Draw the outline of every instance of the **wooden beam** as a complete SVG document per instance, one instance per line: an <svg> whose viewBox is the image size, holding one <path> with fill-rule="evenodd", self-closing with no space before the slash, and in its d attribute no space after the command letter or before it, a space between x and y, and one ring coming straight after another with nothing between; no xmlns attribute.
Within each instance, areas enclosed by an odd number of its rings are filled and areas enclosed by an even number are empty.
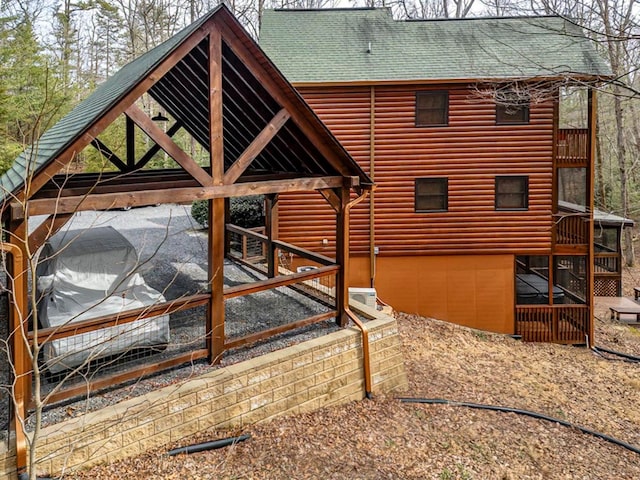
<svg viewBox="0 0 640 480"><path fill-rule="evenodd" d="M308 119L314 115L305 109L303 101L295 101L294 98L300 98L293 88L282 78L283 82L278 82L267 73L264 67L256 56L256 52L251 51L236 34L229 25L235 25L238 21L225 11L220 11L221 15L216 17L214 22L222 32L225 41L239 59L250 71L272 97L276 101L291 114L291 118L305 136L309 138L322 155L340 174L348 175L352 172L343 162L338 152L341 147L336 143L336 149L332 148L327 136L319 135L318 130L327 128L319 120L315 122Z"/></svg>
<svg viewBox="0 0 640 480"><path fill-rule="evenodd" d="M276 277L278 271L277 264L276 249L273 242L274 238L274 215L277 211L277 194L270 194L265 196L265 228L267 239L266 243L267 263L267 276L270 278Z"/></svg>
<svg viewBox="0 0 640 480"><path fill-rule="evenodd" d="M96 137L144 93L165 75L168 71L185 57L195 47L205 38L208 32L206 28L200 28L194 32L148 75L133 88L115 105L101 117L94 122L64 151L30 180L26 179L29 186L29 197L33 196L36 192L64 167Z"/></svg>
<svg viewBox="0 0 640 480"><path fill-rule="evenodd" d="M231 340L225 343L225 349L231 349L250 344L276 335L284 332L329 319L337 315L335 310L316 315L291 323L282 325L263 331L237 338Z"/></svg>
<svg viewBox="0 0 640 480"><path fill-rule="evenodd" d="M225 223L225 198L216 198L209 201L208 265L208 277L211 290L211 296L207 322L209 354L209 362L216 364L220 362L224 353L225 329L224 277Z"/></svg>
<svg viewBox="0 0 640 480"><path fill-rule="evenodd" d="M268 144L278 132L290 117L289 112L285 109L281 109L243 152L234 163L226 172L224 176L224 184L233 184L242 174Z"/></svg>
<svg viewBox="0 0 640 480"><path fill-rule="evenodd" d="M127 170L130 171L134 169L136 164L135 151L135 124L129 117L125 117L126 119L126 158Z"/></svg>
<svg viewBox="0 0 640 480"><path fill-rule="evenodd" d="M337 177L317 177L269 181L256 183L238 183L231 185L222 185L203 187L190 187L162 190L145 190L130 192L111 193L54 198L34 199L27 203L27 215L42 215L56 212L59 214L90 210L104 210L157 204L169 201L179 203L218 198L252 195L316 190L336 187L342 184L343 177ZM20 219L25 217L24 205L20 202L11 202L11 209L12 218Z"/></svg>
<svg viewBox="0 0 640 480"><path fill-rule="evenodd" d="M222 41L220 29L214 26L210 29L209 38L209 124L210 128L209 149L210 155L211 175L213 179L213 184L219 185L224 183L224 154L223 131L223 101L222 78Z"/></svg>
<svg viewBox="0 0 640 480"><path fill-rule="evenodd" d="M229 287L224 290L224 298L229 299L269 290L284 286L288 286L305 281L311 280L329 275L335 273L339 270L339 265L335 265L325 266L304 272L296 273L284 276L279 276L275 278L271 278L248 284L238 285L233 287Z"/></svg>
<svg viewBox="0 0 640 480"><path fill-rule="evenodd" d="M73 214L70 213L66 214L52 214L29 235L29 248L30 252L34 253L52 236L56 233L72 218Z"/></svg>
<svg viewBox="0 0 640 480"><path fill-rule="evenodd" d="M208 275L211 296L207 318L207 330L209 334L207 341L210 362L216 364L220 362L225 349L225 305L223 293L224 287L224 277L225 241L226 231L225 226L226 204L224 196L211 199L209 203L209 212L208 223L209 227L208 244ZM217 188L223 184L224 168L222 67L222 43L220 31L214 27L209 30L209 61L208 65L209 89L209 144L211 177L209 181L213 188Z"/></svg>
<svg viewBox="0 0 640 480"><path fill-rule="evenodd" d="M130 380L139 380L144 376L165 370L187 363L192 363L196 360L206 357L207 352L203 349L198 349L167 360L151 364L143 365L129 369L125 372L89 380L76 385L53 392L47 395L44 399L45 404L52 404L66 399L75 397L106 388L123 383Z"/></svg>
<svg viewBox="0 0 640 480"><path fill-rule="evenodd" d="M161 147L156 143L142 156L135 166L136 171L137 170L141 169L148 164L155 154L161 150ZM177 121L165 132L169 137L173 137L182 127L181 122Z"/></svg>
<svg viewBox="0 0 640 480"><path fill-rule="evenodd" d="M347 277L348 270L346 265L349 261L349 212L347 207L350 197L350 189L346 186L341 188L339 194L341 207L337 213L336 224L336 263L340 266L340 270L337 275L336 288L336 309L338 312L337 322L341 327L345 327L348 323L349 319L345 310L348 305L348 286L349 280Z"/></svg>
<svg viewBox="0 0 640 480"><path fill-rule="evenodd" d="M158 126L138 107L133 103L125 112L127 116L133 120L138 126L186 171L203 186L207 186L212 184L212 179L206 171L201 167L185 152Z"/></svg>
<svg viewBox="0 0 640 480"><path fill-rule="evenodd" d="M127 170L127 165L99 139L95 138L91 143L98 151L102 155L110 162L123 172Z"/></svg>
<svg viewBox="0 0 640 480"><path fill-rule="evenodd" d="M115 314L105 315L82 321L68 323L39 330L39 336L42 341L52 341L56 339L64 338L94 331L99 329L122 325L147 318L175 313L181 311L198 307L207 304L209 299L209 293L205 294L196 294L126 311L119 312ZM30 341L34 340L31 332L28 337Z"/></svg>
<svg viewBox="0 0 640 480"><path fill-rule="evenodd" d="M324 189L318 191L327 201L334 210L336 212L338 212L341 206L340 202L340 198L333 189Z"/></svg>

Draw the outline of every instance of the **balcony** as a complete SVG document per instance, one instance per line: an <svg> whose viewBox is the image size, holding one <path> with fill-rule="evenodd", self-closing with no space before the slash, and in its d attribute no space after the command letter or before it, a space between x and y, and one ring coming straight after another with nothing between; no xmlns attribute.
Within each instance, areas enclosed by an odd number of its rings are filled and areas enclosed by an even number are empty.
<svg viewBox="0 0 640 480"><path fill-rule="evenodd" d="M556 166L561 167L587 167L589 162L589 129L558 129L557 133L556 156Z"/></svg>

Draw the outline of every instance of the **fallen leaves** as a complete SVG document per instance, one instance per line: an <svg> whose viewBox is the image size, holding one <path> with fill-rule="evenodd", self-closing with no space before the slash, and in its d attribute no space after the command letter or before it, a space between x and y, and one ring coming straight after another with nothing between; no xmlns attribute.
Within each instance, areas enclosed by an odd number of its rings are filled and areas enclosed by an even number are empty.
<svg viewBox="0 0 640 480"><path fill-rule="evenodd" d="M393 398L376 397L373 401L365 400L306 414L282 418L238 431L207 431L182 443L192 443L245 433L252 434L252 440L224 449L168 459L164 451L155 451L139 457L77 473L76 479L144 478L149 479L419 479L640 479L640 456L612 444L558 425L512 414L472 410L444 405L403 404ZM556 416L640 446L640 365L604 359L583 348L544 344L525 344L502 335L482 334L458 326L414 316L400 315L399 320L410 384L405 396L440 398L517 407ZM601 321L598 325L599 340L610 342L617 338L619 344L640 355L640 336Z"/></svg>

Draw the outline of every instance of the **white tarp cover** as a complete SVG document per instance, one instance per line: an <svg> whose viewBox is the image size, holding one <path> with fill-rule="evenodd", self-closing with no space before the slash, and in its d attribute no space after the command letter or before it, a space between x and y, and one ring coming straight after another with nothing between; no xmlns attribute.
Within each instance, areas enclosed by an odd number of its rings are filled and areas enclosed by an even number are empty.
<svg viewBox="0 0 640 480"><path fill-rule="evenodd" d="M163 295L146 284L142 276L134 271L140 262L132 244L112 227L99 227L82 230L69 230L53 236L44 246L39 257L36 286L40 300L38 309L40 325L45 328L59 326L164 302ZM53 373L83 365L86 361L124 353L134 348L165 345L169 342L169 315L162 315L51 341L45 344L44 352L46 367Z"/></svg>

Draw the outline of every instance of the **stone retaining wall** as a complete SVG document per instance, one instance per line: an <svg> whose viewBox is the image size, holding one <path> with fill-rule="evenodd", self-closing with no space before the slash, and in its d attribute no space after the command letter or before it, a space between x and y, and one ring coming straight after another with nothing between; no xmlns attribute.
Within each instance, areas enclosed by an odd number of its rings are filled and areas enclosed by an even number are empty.
<svg viewBox="0 0 640 480"><path fill-rule="evenodd" d="M361 333L357 328L348 328L328 335L211 372L178 385L166 387L140 397L45 428L38 446L37 474L56 476L69 469L80 468L133 456L159 446L177 446L183 438L208 429L218 429L256 423L282 415L312 411L321 407L363 399L364 391ZM394 318L379 314L377 319L368 322L374 395L406 388L406 377L397 324ZM0 478L13 478L8 473L15 461L9 454L0 452Z"/></svg>

